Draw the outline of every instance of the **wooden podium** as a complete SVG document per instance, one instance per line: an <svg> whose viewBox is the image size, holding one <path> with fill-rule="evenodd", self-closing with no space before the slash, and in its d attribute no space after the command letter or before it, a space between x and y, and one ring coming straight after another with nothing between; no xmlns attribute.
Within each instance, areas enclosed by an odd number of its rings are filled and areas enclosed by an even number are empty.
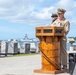
<svg viewBox="0 0 76 75"><path fill-rule="evenodd" d="M62 27L56 27L46 26L44 27L36 27L36 37L38 37L40 41L39 45L39 49L41 54L42 63L41 61L42 67L42 68L38 70L34 70L35 73L42 73L51 74L55 74L60 73L65 71L61 70L61 67L60 62L61 64L60 58L60 54L59 43L60 39L64 36L64 28Z"/></svg>

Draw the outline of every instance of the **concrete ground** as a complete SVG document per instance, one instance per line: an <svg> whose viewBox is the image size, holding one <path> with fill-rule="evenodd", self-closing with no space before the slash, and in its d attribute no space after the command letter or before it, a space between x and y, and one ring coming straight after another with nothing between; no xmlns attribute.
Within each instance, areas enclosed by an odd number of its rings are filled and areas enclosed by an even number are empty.
<svg viewBox="0 0 76 75"><path fill-rule="evenodd" d="M41 67L41 59L40 55L33 55L29 56L25 56L11 57L6 57L0 58L0 75L54 75L52 74L42 74L34 73L33 71L36 69L40 69ZM67 73L63 73L61 74L56 74L59 75L71 75Z"/></svg>

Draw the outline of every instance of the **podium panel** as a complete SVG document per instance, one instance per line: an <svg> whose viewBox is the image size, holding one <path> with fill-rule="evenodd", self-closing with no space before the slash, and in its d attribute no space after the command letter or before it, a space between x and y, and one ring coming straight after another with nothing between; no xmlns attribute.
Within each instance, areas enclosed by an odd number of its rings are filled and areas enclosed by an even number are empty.
<svg viewBox="0 0 76 75"><path fill-rule="evenodd" d="M37 38L39 36L63 36L64 34L64 28L62 27L36 27L36 34Z"/></svg>

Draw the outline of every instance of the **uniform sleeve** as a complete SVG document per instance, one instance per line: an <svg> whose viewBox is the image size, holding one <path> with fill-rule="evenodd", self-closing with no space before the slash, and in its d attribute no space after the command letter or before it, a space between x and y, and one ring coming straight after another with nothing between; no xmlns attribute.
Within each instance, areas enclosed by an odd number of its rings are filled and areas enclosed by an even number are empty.
<svg viewBox="0 0 76 75"><path fill-rule="evenodd" d="M54 22L49 25L51 26L56 26L56 21L54 21Z"/></svg>
<svg viewBox="0 0 76 75"><path fill-rule="evenodd" d="M68 20L64 25L64 28L65 32L69 32L70 28L70 24Z"/></svg>
<svg viewBox="0 0 76 75"><path fill-rule="evenodd" d="M53 23L51 24L50 25L50 26L54 26L54 23Z"/></svg>

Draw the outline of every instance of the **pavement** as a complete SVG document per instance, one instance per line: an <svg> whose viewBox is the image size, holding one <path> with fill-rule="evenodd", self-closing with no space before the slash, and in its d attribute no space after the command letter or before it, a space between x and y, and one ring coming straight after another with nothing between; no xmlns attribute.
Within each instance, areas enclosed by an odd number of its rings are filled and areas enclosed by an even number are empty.
<svg viewBox="0 0 76 75"><path fill-rule="evenodd" d="M41 56L39 55L32 55L28 56L24 56L10 57L6 57L0 58L0 75L56 75L54 74L44 74L34 73L35 68L36 69L40 69L41 67ZM71 75L68 73L62 73L60 74L55 74L58 75Z"/></svg>

